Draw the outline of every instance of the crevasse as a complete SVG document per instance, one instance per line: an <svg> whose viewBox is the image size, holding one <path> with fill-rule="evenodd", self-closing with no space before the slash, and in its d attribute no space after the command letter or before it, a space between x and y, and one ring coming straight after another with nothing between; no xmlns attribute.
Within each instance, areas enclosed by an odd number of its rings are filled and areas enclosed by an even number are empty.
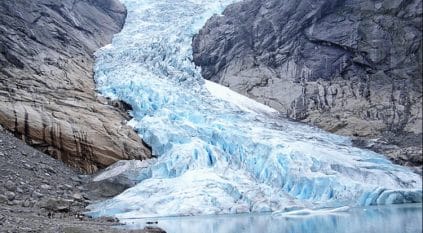
<svg viewBox="0 0 423 233"><path fill-rule="evenodd" d="M99 92L108 97L122 100L132 105L132 119L129 123L151 147L158 159L154 159L133 178L138 184L112 199L89 206L91 216L111 215L121 218L235 213L297 210L301 208L313 208L421 202L422 196L420 176L403 167L392 164L380 154L352 147L349 138L334 135L315 128L281 119L274 110L233 92L225 87L203 80L198 69L192 62L191 42L193 34L197 32L209 17L220 12L229 4L236 1L194 0L122 0L129 12L123 30L113 38L113 42L96 53L95 78Z"/></svg>

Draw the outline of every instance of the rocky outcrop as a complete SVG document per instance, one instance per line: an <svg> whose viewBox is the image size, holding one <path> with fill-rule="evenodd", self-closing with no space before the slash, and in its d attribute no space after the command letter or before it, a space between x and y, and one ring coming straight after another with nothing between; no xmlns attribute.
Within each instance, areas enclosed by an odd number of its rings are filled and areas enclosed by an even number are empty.
<svg viewBox="0 0 423 233"><path fill-rule="evenodd" d="M92 70L94 60L93 53L99 48L110 42L113 34L118 32L123 25L126 15L126 10L118 0L68 0L64 1L48 0L5 0L0 3L0 124L20 137L29 144L73 166L89 172L95 171L121 159L141 159L150 157L150 150L143 143L132 129L125 125L125 111L109 105L109 101L96 94Z"/></svg>
<svg viewBox="0 0 423 233"><path fill-rule="evenodd" d="M332 132L353 137L357 145L381 152L400 164L422 165L422 2L418 0L392 0L386 1L364 0L248 0L229 6L221 16L213 16L193 40L193 57L196 65L201 66L203 77L220 83L234 90L275 108L288 117L315 125Z"/></svg>

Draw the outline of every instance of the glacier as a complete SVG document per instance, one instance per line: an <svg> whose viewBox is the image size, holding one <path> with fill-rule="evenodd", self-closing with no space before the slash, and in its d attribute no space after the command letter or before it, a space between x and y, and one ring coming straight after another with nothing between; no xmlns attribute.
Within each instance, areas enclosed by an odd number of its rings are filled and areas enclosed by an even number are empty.
<svg viewBox="0 0 423 233"><path fill-rule="evenodd" d="M112 199L89 205L90 216L114 216L122 219L131 218L264 212L273 212L277 215L303 210L307 212L348 207L385 204L413 203L422 201L422 182L420 177L407 168L393 164L382 155L366 150L353 147L349 138L331 134L315 128L281 118L276 111L219 85L202 79L199 68L192 63L191 41L193 36L212 15L221 13L227 5L236 1L196 0L122 0L129 11L123 30L114 36L112 43L96 52L95 79L98 91L107 97L124 101L132 105L131 115L133 119L128 122L151 147L155 157L136 172L131 171L130 179L137 184Z"/></svg>

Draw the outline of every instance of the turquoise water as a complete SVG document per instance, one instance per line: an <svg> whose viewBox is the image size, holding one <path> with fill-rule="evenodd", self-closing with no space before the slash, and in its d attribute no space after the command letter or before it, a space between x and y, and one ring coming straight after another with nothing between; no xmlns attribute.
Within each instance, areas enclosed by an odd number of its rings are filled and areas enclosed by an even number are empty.
<svg viewBox="0 0 423 233"><path fill-rule="evenodd" d="M422 204L408 204L402 205L374 206L366 208L355 208L347 212L327 215L317 215L285 218L281 217L274 217L270 214L252 215L232 215L189 217L158 218L146 219L122 219L122 222L129 224L124 228L135 229L141 229L147 226L146 222L151 221L158 221L158 223L150 226L157 226L165 230L169 233L188 233L192 232L211 233L278 233L282 232L297 233L328 233L332 232L341 233L422 233Z"/></svg>

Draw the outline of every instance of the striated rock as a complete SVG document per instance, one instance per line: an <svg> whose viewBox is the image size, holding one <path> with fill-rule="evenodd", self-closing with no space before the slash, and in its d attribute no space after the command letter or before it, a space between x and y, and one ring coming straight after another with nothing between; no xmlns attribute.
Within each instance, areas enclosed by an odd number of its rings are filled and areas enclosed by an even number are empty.
<svg viewBox="0 0 423 233"><path fill-rule="evenodd" d="M222 84L238 92L255 99L276 109L289 118L312 124L334 133L351 136L364 147L384 153L400 164L422 165L422 2L418 0L405 1L401 0L383 1L353 0L247 0L229 6L221 16L213 16L193 40L193 57L196 65L201 66L203 77Z"/></svg>
<svg viewBox="0 0 423 233"><path fill-rule="evenodd" d="M29 144L75 167L91 173L121 159L144 159L150 157L150 151L131 128L125 125L127 117L125 110L110 106L108 100L96 94L92 70L94 60L93 53L99 48L110 42L113 34L119 31L123 25L126 14L126 10L118 0L68 0L64 1L48 0L5 0L0 3L0 124L20 137Z"/></svg>

